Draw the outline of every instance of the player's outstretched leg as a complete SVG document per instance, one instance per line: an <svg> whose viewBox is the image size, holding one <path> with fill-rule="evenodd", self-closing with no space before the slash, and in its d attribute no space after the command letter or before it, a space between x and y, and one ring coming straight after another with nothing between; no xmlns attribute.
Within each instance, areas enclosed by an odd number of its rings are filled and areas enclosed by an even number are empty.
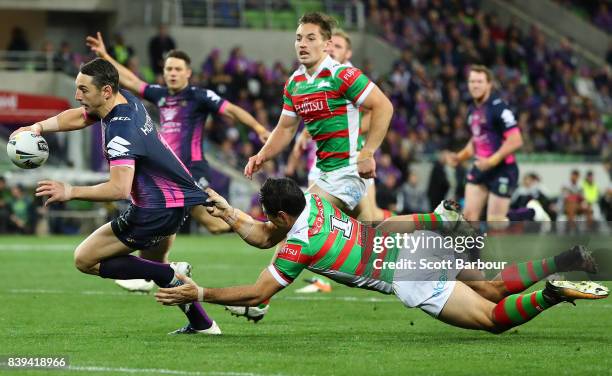
<svg viewBox="0 0 612 376"><path fill-rule="evenodd" d="M116 279L145 279L152 280L159 286L171 286L181 282L175 276L176 272L186 274L192 268L186 263L177 263L177 265L171 265L167 263L154 261L130 255L132 251L116 237L109 222L98 229L82 242L75 251L74 259L76 268L84 273L98 275L103 278ZM166 255L173 237L161 241L159 245L151 249L152 255L162 254L160 260L167 260ZM213 323L206 315L205 319L193 309L193 316L197 318L202 329L211 328ZM192 317L188 316L191 322ZM180 269L176 268L180 265Z"/></svg>
<svg viewBox="0 0 612 376"><path fill-rule="evenodd" d="M442 321L455 326L470 329L484 330L497 334L501 333L513 327L526 323L545 310L561 302L573 302L578 299L601 299L609 296L609 289L594 282L587 281L583 282L574 282L564 281L548 282L545 289L526 294L516 294L508 296L496 304L482 297L472 290L464 283L457 281L453 291L438 317Z"/></svg>
<svg viewBox="0 0 612 376"><path fill-rule="evenodd" d="M589 273L597 273L597 265L591 253L582 245L576 245L571 248L555 256L539 260L533 260L522 263L514 264L502 271L495 279L504 281L503 286L505 290L505 294L511 294L521 292L528 288L537 282L557 272L582 271Z"/></svg>
<svg viewBox="0 0 612 376"><path fill-rule="evenodd" d="M479 294L485 298L495 303L499 302L505 297L512 294L519 293L527 289L537 282L557 272L579 271L583 271L587 273L597 273L597 264L591 253L583 245L576 245L556 256L538 260L533 260L521 263L513 264L500 272L493 280L489 281L480 279L474 280L469 280L463 277L469 274L462 271L457 278L462 281Z"/></svg>
<svg viewBox="0 0 612 376"><path fill-rule="evenodd" d="M450 234L468 233L472 234L474 231L462 215L458 204L451 200L443 200L432 213L402 215L389 217L375 228L385 232L409 233L418 230L429 230L437 232L442 232Z"/></svg>

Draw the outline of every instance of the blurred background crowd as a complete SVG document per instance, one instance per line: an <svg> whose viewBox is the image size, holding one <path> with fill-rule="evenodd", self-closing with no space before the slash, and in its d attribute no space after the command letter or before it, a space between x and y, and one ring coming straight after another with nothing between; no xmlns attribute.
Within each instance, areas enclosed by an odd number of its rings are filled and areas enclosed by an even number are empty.
<svg viewBox="0 0 612 376"><path fill-rule="evenodd" d="M377 155L377 199L380 207L400 212L428 211L443 197L461 198L466 166L451 169L447 163L447 152L461 149L471 137L466 121L469 98L466 80L469 64L483 63L494 71L497 94L506 100L514 111L525 141L521 154L551 153L579 155L592 160L603 160L610 173L612 122L611 72L612 46L607 56L607 65L594 68L581 62L574 51L574 43L566 38L553 48L537 25L525 33L513 23L502 25L495 15L487 13L478 7L478 2L468 0L448 2L442 0L416 1L372 0L366 2L366 13L371 25L377 25L379 36L401 50L401 56L388 71L376 71L369 61L360 67L392 100L395 110L387 136ZM204 61L192 62L192 84L208 88L248 111L262 124L272 130L281 112L283 85L298 63L288 66L279 62L269 66L246 57L239 45L226 56L214 48ZM120 33L106 36L109 53L144 80L162 84L163 54L181 45L162 25L146 46L128 46ZM219 117L212 117L207 124L207 150L220 160L240 170L261 145L256 135ZM33 231L33 204L23 197L22 189L16 186L9 189L1 187L0 206L1 214L0 232L10 230ZM83 46L72 46L66 41L57 46L45 41L40 47L47 59L23 68L33 70L44 69L51 60L53 69L74 75L81 63L93 57ZM598 27L611 32L612 16L607 2L557 0L563 5L571 8ZM573 184L580 188L581 202L602 206L598 210L609 219L608 208L612 195L608 187L599 187L596 196L585 197L583 184L588 184L588 174ZM25 51L36 49L23 28L14 28L7 51ZM283 157L267 164L259 179L269 176L284 176L288 150ZM411 169L411 164L422 159L435 162L430 176L420 176ZM306 184L308 166L305 156L291 175L302 185ZM230 179L216 171L214 187L224 192ZM560 205L545 206L565 214L565 193L559 198L549 198ZM148 49L149 61L138 61L133 48ZM428 189L417 189L419 180L427 180ZM525 186L539 180L533 177Z"/></svg>

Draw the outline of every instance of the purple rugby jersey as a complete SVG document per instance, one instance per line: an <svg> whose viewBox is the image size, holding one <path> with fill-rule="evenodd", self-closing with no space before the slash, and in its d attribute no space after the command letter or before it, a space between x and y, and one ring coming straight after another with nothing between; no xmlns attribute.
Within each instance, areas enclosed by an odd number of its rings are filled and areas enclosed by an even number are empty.
<svg viewBox="0 0 612 376"><path fill-rule="evenodd" d="M132 166L136 169L131 191L131 200L134 205L143 208L162 208L187 207L204 204L208 196L197 186L190 173L165 140L158 133L150 117L141 101L126 90L120 90L121 94L127 99L128 103L115 106L101 121L102 129L102 140L104 147L104 154L111 167L116 166Z"/></svg>
<svg viewBox="0 0 612 376"><path fill-rule="evenodd" d="M229 102L217 95L214 91L193 86L188 86L179 92L172 95L166 86L143 84L139 91L140 95L157 106L160 111L160 120L161 126L160 133L185 165L191 167L192 162L198 162L204 159L202 148L204 124L209 114L214 113L223 114Z"/></svg>
<svg viewBox="0 0 612 376"><path fill-rule="evenodd" d="M520 132L514 115L507 103L497 96L492 93L487 101L479 106L471 104L469 108L467 121L473 137L473 143L475 155L482 157L488 157L494 154L501 146L504 140L511 134L515 132ZM504 164L511 164L515 162L515 158L514 154L510 154L504 160Z"/></svg>

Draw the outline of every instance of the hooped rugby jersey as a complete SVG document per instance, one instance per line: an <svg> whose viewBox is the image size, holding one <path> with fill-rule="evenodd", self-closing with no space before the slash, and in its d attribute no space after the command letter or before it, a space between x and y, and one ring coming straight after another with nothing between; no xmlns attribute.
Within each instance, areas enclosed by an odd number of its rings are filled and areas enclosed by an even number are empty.
<svg viewBox="0 0 612 376"><path fill-rule="evenodd" d="M336 170L356 163L359 147L358 140L361 116L359 107L365 100L375 86L359 69L348 65L340 64L328 56L311 76L303 65L295 71L285 84L283 99L283 115L302 118L317 147L317 167L325 172Z"/></svg>
<svg viewBox="0 0 612 376"><path fill-rule="evenodd" d="M394 270L390 268L383 268L383 262L397 262L399 249L395 247L389 248L375 249L373 242L376 237L382 238L387 235L350 217L326 200L315 194L306 194L306 206L287 235L287 240L273 264L267 268L280 285L287 286L305 269L327 277L345 285L377 291L391 295Z"/></svg>

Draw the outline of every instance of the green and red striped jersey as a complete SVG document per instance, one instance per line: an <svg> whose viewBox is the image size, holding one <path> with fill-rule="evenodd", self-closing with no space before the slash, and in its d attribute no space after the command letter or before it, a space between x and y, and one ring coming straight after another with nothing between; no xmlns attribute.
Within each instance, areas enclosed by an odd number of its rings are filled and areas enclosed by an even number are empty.
<svg viewBox="0 0 612 376"><path fill-rule="evenodd" d="M356 163L358 152L358 140L361 114L358 107L362 104L375 86L358 68L338 63L328 56L320 65L313 75L309 75L303 65L297 70L292 75L286 82L283 97L283 115L302 118L308 131L317 145L317 167L324 172L333 171Z"/></svg>
<svg viewBox="0 0 612 376"><path fill-rule="evenodd" d="M281 285L286 286L294 280L304 268L315 273L326 276L340 283L350 286L373 290L388 294L392 293L392 284L394 269L389 268L373 267L378 258L377 266L384 262L396 262L400 251L396 248L383 248L381 252L374 252L373 242L375 236L383 236L387 235L372 228L350 217L326 200L314 194L306 194L306 206L287 235L287 241L268 270Z"/></svg>

